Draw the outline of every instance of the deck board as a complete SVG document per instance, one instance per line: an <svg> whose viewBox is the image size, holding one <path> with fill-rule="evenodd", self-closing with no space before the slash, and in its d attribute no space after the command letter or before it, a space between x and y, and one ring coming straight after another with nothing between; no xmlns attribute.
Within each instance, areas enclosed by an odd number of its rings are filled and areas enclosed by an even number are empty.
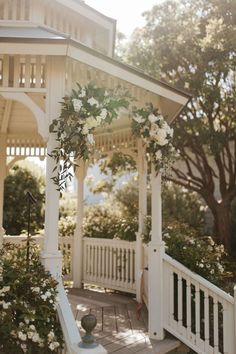
<svg viewBox="0 0 236 354"><path fill-rule="evenodd" d="M84 332L81 326L81 318L85 315L91 313L95 315L97 319L97 325L93 333L98 343L104 346L108 353L123 354L155 354L159 352L158 348L159 344L153 345L153 342L150 342L147 331L147 312L144 306L142 310L141 316L137 319L137 304L134 298L129 294L121 294L113 292L97 292L86 289L69 289L68 293L68 297L82 337ZM160 343L160 349L163 346Z"/></svg>

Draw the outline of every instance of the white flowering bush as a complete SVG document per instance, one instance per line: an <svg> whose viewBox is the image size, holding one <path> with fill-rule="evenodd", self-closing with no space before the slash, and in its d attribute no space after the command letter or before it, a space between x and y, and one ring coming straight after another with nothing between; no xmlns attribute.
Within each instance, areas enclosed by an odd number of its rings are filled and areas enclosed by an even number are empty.
<svg viewBox="0 0 236 354"><path fill-rule="evenodd" d="M171 142L172 141L174 130L168 124L163 117L158 111L152 104L147 104L146 107L139 109L134 108L132 118L132 130L134 135L142 139L146 147L146 151L151 160L155 167L156 171L163 170L170 162L176 156L176 152L174 147Z"/></svg>
<svg viewBox="0 0 236 354"><path fill-rule="evenodd" d="M5 245L0 251L0 353L31 353L38 354L57 353L63 346L63 338L61 328L58 321L56 313L57 290L56 289L57 283L45 269L40 262L39 255L37 248L32 246L31 248L29 265L27 271L26 250L26 246L21 246Z"/></svg>
<svg viewBox="0 0 236 354"><path fill-rule="evenodd" d="M63 98L61 114L59 119L54 119L50 127L50 132L57 134L58 145L50 154L55 160L57 165L62 160L59 173L53 177L53 181L57 185L59 190L63 190L67 178L71 179L70 166L76 166L74 160L81 159L87 160L94 148L95 141L94 138L94 131L97 127L109 124L118 117L119 110L123 108L128 108L129 104L129 96L127 92L122 92L119 88L116 90L107 90L103 88L99 88L91 84L82 87L78 84L78 90L73 90L71 95Z"/></svg>

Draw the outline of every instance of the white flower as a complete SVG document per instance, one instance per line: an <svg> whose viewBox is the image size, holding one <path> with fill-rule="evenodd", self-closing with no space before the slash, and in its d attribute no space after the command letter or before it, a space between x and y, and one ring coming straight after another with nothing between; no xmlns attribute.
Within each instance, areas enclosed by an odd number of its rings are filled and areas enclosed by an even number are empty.
<svg viewBox="0 0 236 354"><path fill-rule="evenodd" d="M19 333L18 331L18 335L19 339L22 339L20 340L25 341L27 338L26 334L24 334L24 333L20 331Z"/></svg>
<svg viewBox="0 0 236 354"><path fill-rule="evenodd" d="M38 333L34 333L33 337L32 338L33 343L34 342L38 342L40 338L39 339L39 334Z"/></svg>
<svg viewBox="0 0 236 354"><path fill-rule="evenodd" d="M81 94L80 92L79 97L83 98L84 97L86 96L86 90L83 88L82 87Z"/></svg>
<svg viewBox="0 0 236 354"><path fill-rule="evenodd" d="M41 297L42 300L45 301L47 300L47 296L44 294L42 294Z"/></svg>
<svg viewBox="0 0 236 354"><path fill-rule="evenodd" d="M10 290L10 286L4 286L2 290L2 292L8 292Z"/></svg>
<svg viewBox="0 0 236 354"><path fill-rule="evenodd" d="M34 337L34 332L30 331L26 333L28 334L27 335L29 339L32 339L33 335Z"/></svg>
<svg viewBox="0 0 236 354"><path fill-rule="evenodd" d="M93 134L88 134L87 136L87 140L89 144L94 145L95 142Z"/></svg>
<svg viewBox="0 0 236 354"><path fill-rule="evenodd" d="M87 118L86 122L87 128L88 126L88 129L96 128L99 124L99 122L93 117L88 117L90 118Z"/></svg>
<svg viewBox="0 0 236 354"><path fill-rule="evenodd" d="M203 263L200 263L199 266L201 268L205 267L204 266Z"/></svg>
<svg viewBox="0 0 236 354"><path fill-rule="evenodd" d="M140 124L140 123L144 123L145 122L145 118L139 115L135 115L137 116L133 116L133 118L136 122Z"/></svg>
<svg viewBox="0 0 236 354"><path fill-rule="evenodd" d="M89 129L87 125L84 125L83 130L82 128L82 133L83 135L87 135L89 131Z"/></svg>
<svg viewBox="0 0 236 354"><path fill-rule="evenodd" d="M36 329L34 325L32 323L29 327L30 329L35 330Z"/></svg>
<svg viewBox="0 0 236 354"><path fill-rule="evenodd" d="M99 102L95 99L93 98L95 97L90 97L92 98L89 98L87 102L92 106L95 105L97 107L99 107Z"/></svg>
<svg viewBox="0 0 236 354"><path fill-rule="evenodd" d="M51 292L47 291L45 294L45 296L50 297L51 297Z"/></svg>
<svg viewBox="0 0 236 354"><path fill-rule="evenodd" d="M101 110L100 117L103 121L106 117L107 115L107 110L104 108Z"/></svg>
<svg viewBox="0 0 236 354"><path fill-rule="evenodd" d="M2 306L3 304L3 309L8 309L11 304L12 303L3 301Z"/></svg>
<svg viewBox="0 0 236 354"><path fill-rule="evenodd" d="M54 339L55 335L53 331L50 331L48 334L48 340L51 341Z"/></svg>
<svg viewBox="0 0 236 354"><path fill-rule="evenodd" d="M149 114L148 119L151 123L154 123L159 120L159 118L153 114Z"/></svg>
<svg viewBox="0 0 236 354"><path fill-rule="evenodd" d="M51 344L50 342L49 349L52 351L59 346L59 343L57 342L52 342Z"/></svg>
<svg viewBox="0 0 236 354"><path fill-rule="evenodd" d="M39 293L40 292L40 288L38 287L33 287L30 289L34 292Z"/></svg>
<svg viewBox="0 0 236 354"><path fill-rule="evenodd" d="M162 153L159 149L157 152L156 150L155 156L157 160L161 159L162 157Z"/></svg>
<svg viewBox="0 0 236 354"><path fill-rule="evenodd" d="M77 99L72 99L72 101L75 112L79 112L83 104L81 100Z"/></svg>

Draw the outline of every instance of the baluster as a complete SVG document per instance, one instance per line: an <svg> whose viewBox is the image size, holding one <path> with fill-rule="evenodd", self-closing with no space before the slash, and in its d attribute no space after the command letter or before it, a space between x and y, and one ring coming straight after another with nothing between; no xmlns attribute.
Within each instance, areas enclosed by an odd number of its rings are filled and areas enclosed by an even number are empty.
<svg viewBox="0 0 236 354"><path fill-rule="evenodd" d="M125 250L122 246L122 269L121 273L122 277L122 287L124 286L125 282L125 267L126 257Z"/></svg>
<svg viewBox="0 0 236 354"><path fill-rule="evenodd" d="M41 88L41 56L36 56L36 67L35 82L35 87L40 88Z"/></svg>
<svg viewBox="0 0 236 354"><path fill-rule="evenodd" d="M191 283L189 278L187 278L186 291L186 299L187 305L186 309L187 329L187 338L190 339L191 339L192 336L191 331Z"/></svg>
<svg viewBox="0 0 236 354"><path fill-rule="evenodd" d="M99 244L98 249L98 276L101 282L102 275L101 272L101 247Z"/></svg>
<svg viewBox="0 0 236 354"><path fill-rule="evenodd" d="M111 285L112 281L112 265L113 261L112 252L112 245L110 245L109 250L109 282Z"/></svg>
<svg viewBox="0 0 236 354"><path fill-rule="evenodd" d="M130 248L127 248L126 251L126 267L125 271L126 269L125 273L126 287L130 286L129 285L129 273L130 257Z"/></svg>
<svg viewBox="0 0 236 354"><path fill-rule="evenodd" d="M14 58L14 72L13 87L19 87L20 83L20 57L19 55L15 55Z"/></svg>
<svg viewBox="0 0 236 354"><path fill-rule="evenodd" d="M30 59L31 59L29 55L26 55L25 60L25 87L28 88L30 87L30 83L31 69L31 63Z"/></svg>
<svg viewBox="0 0 236 354"><path fill-rule="evenodd" d="M117 246L115 246L114 251L114 285L116 285L117 281L117 266L118 268L117 259Z"/></svg>
<svg viewBox="0 0 236 354"><path fill-rule="evenodd" d="M182 288L182 278L181 273L178 273L178 324L179 332L182 333L182 329L183 313L183 308L182 303L183 299Z"/></svg>
<svg viewBox="0 0 236 354"><path fill-rule="evenodd" d="M200 340L200 291L198 282L195 286L195 305L196 327L196 343L198 347Z"/></svg>
<svg viewBox="0 0 236 354"><path fill-rule="evenodd" d="M218 312L218 300L216 296L214 296L213 299L213 310L214 326L213 324L214 332L214 354L217 354L219 350L219 329Z"/></svg>
<svg viewBox="0 0 236 354"><path fill-rule="evenodd" d="M109 277L109 246L107 246L106 249L106 282L108 281Z"/></svg>
<svg viewBox="0 0 236 354"><path fill-rule="evenodd" d="M3 87L8 87L9 85L9 56L7 55L3 55Z"/></svg>

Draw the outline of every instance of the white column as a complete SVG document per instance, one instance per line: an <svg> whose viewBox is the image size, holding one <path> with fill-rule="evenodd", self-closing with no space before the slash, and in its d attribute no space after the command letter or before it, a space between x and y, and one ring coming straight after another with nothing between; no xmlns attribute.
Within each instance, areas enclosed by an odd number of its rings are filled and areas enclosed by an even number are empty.
<svg viewBox="0 0 236 354"><path fill-rule="evenodd" d="M139 186L139 203L138 226L138 231L136 235L136 252L135 256L136 278L136 299L138 302L142 302L141 285L141 280L143 269L143 254L142 235L145 230L145 220L147 213L147 165L145 153L145 148L143 145L141 140L139 140L138 145L138 164Z"/></svg>
<svg viewBox="0 0 236 354"><path fill-rule="evenodd" d="M4 182L6 175L6 166L7 162L6 149L6 134L2 134L1 132L0 137L0 248L3 242L4 229L3 228L3 212L4 194Z"/></svg>
<svg viewBox="0 0 236 354"><path fill-rule="evenodd" d="M162 218L161 195L161 174L157 175L154 166L152 166L151 184L152 192L152 222L151 241L149 244L149 282L148 280L149 288L149 334L151 338L161 340L164 338L163 321L163 263L164 243L162 240Z"/></svg>
<svg viewBox="0 0 236 354"><path fill-rule="evenodd" d="M81 288L82 284L83 268L83 213L84 204L83 206L84 198L84 180L86 171L85 166L85 162L81 159L78 164L79 166L76 171L77 183L78 188L77 189L77 208L76 227L74 235L73 250L73 286L76 288Z"/></svg>
<svg viewBox="0 0 236 354"><path fill-rule="evenodd" d="M46 268L56 277L60 277L62 268L61 264L62 259L61 252L58 251L58 228L59 206L59 193L56 186L51 178L58 172L53 170L55 166L55 160L48 155L47 154L46 173L46 191L45 214L45 233L44 248L42 254L42 261ZM65 93L65 58L61 57L48 57L46 63L47 74L46 77L47 84L46 105L46 113L48 127L53 119L60 117L61 107L60 102ZM47 145L47 153L49 154L57 145L55 134L49 134L49 137Z"/></svg>

